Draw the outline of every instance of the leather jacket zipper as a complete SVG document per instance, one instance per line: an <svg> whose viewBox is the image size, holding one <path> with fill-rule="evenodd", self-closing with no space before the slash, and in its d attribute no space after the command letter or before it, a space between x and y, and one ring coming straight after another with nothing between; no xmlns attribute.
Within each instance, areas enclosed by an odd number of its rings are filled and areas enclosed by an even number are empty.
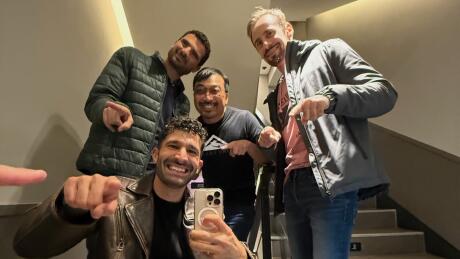
<svg viewBox="0 0 460 259"><path fill-rule="evenodd" d="M121 208L118 208L117 213L117 218L118 224L116 224L117 228L117 252L122 252L124 249L124 245L123 230L122 215Z"/></svg>

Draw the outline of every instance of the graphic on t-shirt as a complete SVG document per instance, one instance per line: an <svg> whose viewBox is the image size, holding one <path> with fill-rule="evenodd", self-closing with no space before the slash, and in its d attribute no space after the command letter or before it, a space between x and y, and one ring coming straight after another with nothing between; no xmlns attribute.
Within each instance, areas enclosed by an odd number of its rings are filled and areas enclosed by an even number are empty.
<svg viewBox="0 0 460 259"><path fill-rule="evenodd" d="M284 128L287 124L289 117L288 118L289 104L290 106L289 97L287 91L287 87L285 83L281 82L279 87L278 94L278 101L277 99L278 105L278 113L279 119L281 123L282 128Z"/></svg>
<svg viewBox="0 0 460 259"><path fill-rule="evenodd" d="M205 143L204 152L214 150L221 150L221 147L227 144L227 142L218 137L214 135L212 135Z"/></svg>

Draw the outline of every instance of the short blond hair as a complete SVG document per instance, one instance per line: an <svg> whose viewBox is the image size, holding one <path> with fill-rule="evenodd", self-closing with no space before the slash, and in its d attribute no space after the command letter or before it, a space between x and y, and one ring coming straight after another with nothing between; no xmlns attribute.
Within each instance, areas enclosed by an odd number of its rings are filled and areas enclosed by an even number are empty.
<svg viewBox="0 0 460 259"><path fill-rule="evenodd" d="M255 24L262 16L267 15L267 14L272 15L278 18L281 26L284 28L288 23L288 22L284 13L278 8L276 8L266 9L260 6L254 8L256 9L251 15L249 21L247 25L247 35L252 42L252 30Z"/></svg>

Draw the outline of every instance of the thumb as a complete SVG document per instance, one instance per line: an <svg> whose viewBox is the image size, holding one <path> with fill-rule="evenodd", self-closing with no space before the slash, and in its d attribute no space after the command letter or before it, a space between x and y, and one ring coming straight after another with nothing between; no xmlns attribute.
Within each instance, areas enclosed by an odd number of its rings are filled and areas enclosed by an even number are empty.
<svg viewBox="0 0 460 259"><path fill-rule="evenodd" d="M208 224L215 226L217 231L220 232L228 234L233 232L232 231L230 227L229 227L219 215L215 214L207 214L203 220L203 224L206 225L210 225Z"/></svg>
<svg viewBox="0 0 460 259"><path fill-rule="evenodd" d="M302 106L299 104L297 105L289 112L289 116L294 116L300 113L301 111Z"/></svg>
<svg viewBox="0 0 460 259"><path fill-rule="evenodd" d="M106 216L113 215L118 205L118 204L117 200L114 200L108 203L103 203L98 205L90 211L91 215L93 219L98 219L104 216Z"/></svg>

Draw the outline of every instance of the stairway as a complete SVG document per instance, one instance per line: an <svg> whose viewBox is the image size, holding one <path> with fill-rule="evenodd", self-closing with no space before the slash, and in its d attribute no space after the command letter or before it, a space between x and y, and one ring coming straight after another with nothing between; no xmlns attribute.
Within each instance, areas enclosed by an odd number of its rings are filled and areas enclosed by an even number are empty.
<svg viewBox="0 0 460 259"><path fill-rule="evenodd" d="M353 231L351 247L351 259L431 259L442 258L425 253L424 233L415 231L398 228L396 210L390 209L383 210L376 208L376 199L370 199L360 203L360 208L358 212L355 226ZM284 214L279 215L275 218L271 213L271 230L272 258L290 258L289 248L285 231L285 219ZM270 202L272 205L272 198Z"/></svg>
<svg viewBox="0 0 460 259"><path fill-rule="evenodd" d="M441 258L426 253L424 236L423 232L402 229L397 227L397 219L396 210L390 209L382 210L376 208L376 203L375 199L370 199L360 203L360 208L356 220L356 224L353 231L351 247L351 254L350 258L355 259L430 259ZM275 218L271 215L272 251L272 258L290 258L289 248L285 231L285 218L283 213Z"/></svg>

